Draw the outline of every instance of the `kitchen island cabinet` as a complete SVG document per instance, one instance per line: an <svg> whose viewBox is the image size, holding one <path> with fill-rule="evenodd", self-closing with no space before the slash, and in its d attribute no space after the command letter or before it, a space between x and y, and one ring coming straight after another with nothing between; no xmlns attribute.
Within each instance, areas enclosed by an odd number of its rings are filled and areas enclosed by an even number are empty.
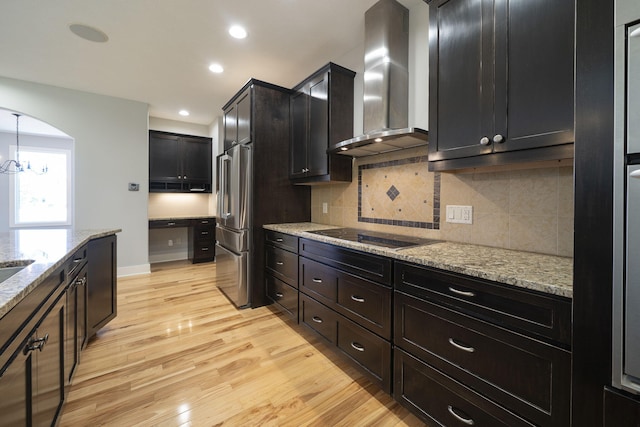
<svg viewBox="0 0 640 427"><path fill-rule="evenodd" d="M429 165L431 170L447 170L521 162L569 158L573 157L574 85L574 0L546 0L531 2L481 0L425 0L430 6L430 48ZM465 58L472 66L460 67L460 58Z"/></svg>
<svg viewBox="0 0 640 427"><path fill-rule="evenodd" d="M114 318L117 314L117 277L116 273L117 255L116 237L114 235L92 240L88 243L87 282L87 301L88 337L92 336Z"/></svg>
<svg viewBox="0 0 640 427"><path fill-rule="evenodd" d="M112 273L109 277L115 281L115 248L112 256L105 256L105 252L91 248L115 246L115 233L121 230L89 231L49 230L29 230L10 233L2 237L5 242L16 241L15 236L22 236L25 243L0 247L0 266L25 258L31 258L33 263L1 283L0 304L0 379L0 426L32 425L45 426L55 425L60 412L79 357L79 353L86 336L86 314L90 314L92 309L100 308L96 300L85 307L85 293L81 288L89 276L84 266L85 262L105 268L108 263ZM101 325L105 324L114 316L103 316L104 310L97 315L102 318ZM49 245L41 248L37 243L46 240ZM102 281L94 268L94 275L98 284ZM39 235L42 240L31 239Z"/></svg>

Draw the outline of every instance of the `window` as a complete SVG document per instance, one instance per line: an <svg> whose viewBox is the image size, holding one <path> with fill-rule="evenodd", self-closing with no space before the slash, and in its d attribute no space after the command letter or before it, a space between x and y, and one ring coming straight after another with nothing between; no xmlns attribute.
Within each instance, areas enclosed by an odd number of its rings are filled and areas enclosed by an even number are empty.
<svg viewBox="0 0 640 427"><path fill-rule="evenodd" d="M10 187L10 226L15 227L56 226L67 226L72 224L72 151L68 149L21 146L20 151L20 160L26 171L11 175ZM15 146L10 147L12 158L16 158ZM45 165L48 171L44 174L38 173ZM32 170L27 170L27 164L31 164Z"/></svg>

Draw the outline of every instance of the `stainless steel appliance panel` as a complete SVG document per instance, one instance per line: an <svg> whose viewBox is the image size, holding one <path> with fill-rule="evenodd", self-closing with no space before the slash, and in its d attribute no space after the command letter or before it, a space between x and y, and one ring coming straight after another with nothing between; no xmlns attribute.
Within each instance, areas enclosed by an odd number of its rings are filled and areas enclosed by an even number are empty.
<svg viewBox="0 0 640 427"><path fill-rule="evenodd" d="M625 367L624 372L628 380L634 382L640 391L640 309L640 263L637 258L640 253L640 206L640 165L628 166L627 185L627 221L626 225L627 233L626 246L625 275L626 279L624 312L625 316L624 340L625 342L624 355Z"/></svg>
<svg viewBox="0 0 640 427"><path fill-rule="evenodd" d="M239 230L231 229L218 225L216 232L216 238L219 245L237 253L248 251L249 247L248 245L250 230Z"/></svg>
<svg viewBox="0 0 640 427"><path fill-rule="evenodd" d="M627 92L626 96L627 116L627 153L640 153L640 24L627 28L627 67L626 74Z"/></svg>
<svg viewBox="0 0 640 427"><path fill-rule="evenodd" d="M248 274L248 264L250 260L249 252L236 253L218 244L216 246L216 285L239 309L250 306L248 283L249 285Z"/></svg>
<svg viewBox="0 0 640 427"><path fill-rule="evenodd" d="M218 223L225 227L239 230L250 228L249 222L251 181L251 173L252 157L251 146L247 145L235 145L228 150L222 155L218 157L218 169L217 167L219 189L218 194Z"/></svg>

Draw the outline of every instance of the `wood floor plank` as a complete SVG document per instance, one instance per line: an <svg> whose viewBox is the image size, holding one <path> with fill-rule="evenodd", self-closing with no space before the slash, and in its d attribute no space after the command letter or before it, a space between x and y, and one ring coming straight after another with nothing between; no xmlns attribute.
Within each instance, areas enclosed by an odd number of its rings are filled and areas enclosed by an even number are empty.
<svg viewBox="0 0 640 427"><path fill-rule="evenodd" d="M239 311L216 289L214 281L215 263L193 264L180 262L154 265L150 275L118 279L118 316L92 339L83 353L59 423L60 427L81 426L415 426L423 425L418 419L373 385L352 366L330 352L323 342L303 326L293 324L271 307L263 307Z"/></svg>

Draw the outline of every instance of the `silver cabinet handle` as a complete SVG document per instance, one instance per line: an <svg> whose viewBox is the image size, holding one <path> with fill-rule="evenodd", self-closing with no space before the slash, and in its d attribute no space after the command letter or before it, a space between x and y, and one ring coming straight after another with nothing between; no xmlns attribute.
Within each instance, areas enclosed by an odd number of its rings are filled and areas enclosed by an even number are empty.
<svg viewBox="0 0 640 427"><path fill-rule="evenodd" d="M323 321L320 317L316 316L313 316L312 319L314 322L319 323L323 323Z"/></svg>
<svg viewBox="0 0 640 427"><path fill-rule="evenodd" d="M358 351L363 352L365 351L365 347L360 344L356 342L351 342L351 347Z"/></svg>
<svg viewBox="0 0 640 427"><path fill-rule="evenodd" d="M282 238L281 238L276 238L275 241L279 243L284 241L283 240Z"/></svg>
<svg viewBox="0 0 640 427"><path fill-rule="evenodd" d="M313 278L312 281L316 283L322 283L322 279L317 278Z"/></svg>
<svg viewBox="0 0 640 427"><path fill-rule="evenodd" d="M276 265L280 266L284 265L284 262L278 261L276 261Z"/></svg>
<svg viewBox="0 0 640 427"><path fill-rule="evenodd" d="M276 292L275 295L277 298L282 298L284 295L282 293Z"/></svg>
<svg viewBox="0 0 640 427"><path fill-rule="evenodd" d="M364 303L365 301L365 299L361 297L353 295L352 294L351 299L354 301L360 303Z"/></svg>
<svg viewBox="0 0 640 427"><path fill-rule="evenodd" d="M178 179L182 179L182 176L180 175L178 175Z"/></svg>
<svg viewBox="0 0 640 427"><path fill-rule="evenodd" d="M201 224L207 224L210 222L207 220L203 220L202 219Z"/></svg>
<svg viewBox="0 0 640 427"><path fill-rule="evenodd" d="M48 341L49 337L49 336L48 332L44 337L40 338L34 338L30 339L25 350L25 355L28 351L32 351L37 350L42 351L44 347Z"/></svg>
<svg viewBox="0 0 640 427"><path fill-rule="evenodd" d="M465 424L470 425L474 425L474 423L473 419L468 418L464 418L459 415L454 411L452 406L450 405L449 404L447 408L449 413L453 416L459 421Z"/></svg>
<svg viewBox="0 0 640 427"><path fill-rule="evenodd" d="M208 247L204 247L200 249L203 251L207 251L210 249Z"/></svg>
<svg viewBox="0 0 640 427"><path fill-rule="evenodd" d="M504 137L500 134L496 134L493 138L493 142L496 143L502 143L504 141Z"/></svg>
<svg viewBox="0 0 640 427"><path fill-rule="evenodd" d="M459 290L455 288L451 287L447 288L453 293L455 293L455 294L467 297L475 297L475 293L470 291L465 291Z"/></svg>
<svg viewBox="0 0 640 427"><path fill-rule="evenodd" d="M638 169L630 173L630 177L635 178L640 178L640 169Z"/></svg>
<svg viewBox="0 0 640 427"><path fill-rule="evenodd" d="M471 347L464 346L456 342L453 338L449 338L448 342L453 346L458 349L470 353L475 352L475 348Z"/></svg>
<svg viewBox="0 0 640 427"><path fill-rule="evenodd" d="M207 235L210 233L207 231L203 231L202 230L201 235Z"/></svg>
<svg viewBox="0 0 640 427"><path fill-rule="evenodd" d="M183 179L187 179L187 178L186 174L184 177L183 175Z"/></svg>
<svg viewBox="0 0 640 427"><path fill-rule="evenodd" d="M489 138L485 136L480 139L480 145L486 146L490 144L490 140Z"/></svg>
<svg viewBox="0 0 640 427"><path fill-rule="evenodd" d="M168 221L167 226L171 226L175 225L175 222L169 222Z"/></svg>

